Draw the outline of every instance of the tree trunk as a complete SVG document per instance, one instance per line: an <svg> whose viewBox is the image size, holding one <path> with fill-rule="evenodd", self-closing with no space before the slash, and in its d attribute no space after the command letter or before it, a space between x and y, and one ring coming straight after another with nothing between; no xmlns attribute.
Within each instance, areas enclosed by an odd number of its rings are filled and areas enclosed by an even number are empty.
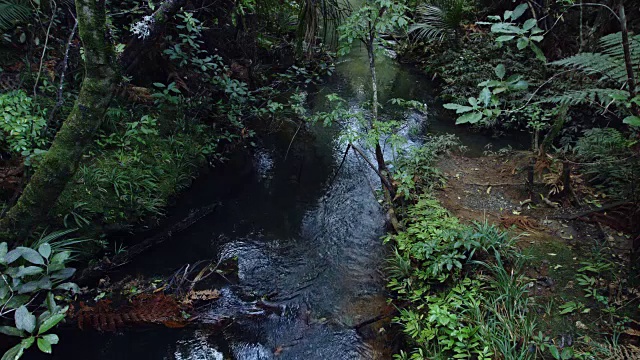
<svg viewBox="0 0 640 360"><path fill-rule="evenodd" d="M624 58L626 67L627 75L627 82L629 94L632 99L636 96L636 85L635 78L631 56L630 49L628 33L627 22L624 6L621 0L619 7L619 14L621 26L622 40L623 49L624 53ZM640 114L637 106L634 102L632 105L632 111L634 115L639 116Z"/></svg>
<svg viewBox="0 0 640 360"><path fill-rule="evenodd" d="M72 178L87 147L91 142L102 121L113 94L117 77L112 44L106 38L105 0L75 0L79 31L79 35L83 43L85 60L85 75L79 94L72 111L57 134L50 148L18 201L1 221L0 226L5 233L0 236L16 242L25 238L34 225L42 224L46 221L48 213L64 189L68 181Z"/></svg>

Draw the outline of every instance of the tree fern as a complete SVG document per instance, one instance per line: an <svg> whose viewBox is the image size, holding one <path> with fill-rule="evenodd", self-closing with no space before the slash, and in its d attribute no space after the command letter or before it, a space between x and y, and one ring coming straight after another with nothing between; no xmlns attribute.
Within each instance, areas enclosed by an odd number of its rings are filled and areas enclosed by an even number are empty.
<svg viewBox="0 0 640 360"><path fill-rule="evenodd" d="M4 33L20 22L23 22L28 20L32 13L32 8L30 5L28 0L0 0L0 33Z"/></svg>
<svg viewBox="0 0 640 360"><path fill-rule="evenodd" d="M551 65L561 66L567 69L579 71L588 76L598 75L597 84L601 87L595 88L569 91L562 95L544 99L543 102L550 102L571 105L590 103L606 104L615 98L628 97L629 91L620 90L627 86L627 74L624 57L621 33L615 33L604 37L599 41L600 52L588 53L582 53L560 60L551 63ZM640 62L640 34L629 38L632 65L634 69L638 69ZM616 88L607 88L608 85Z"/></svg>

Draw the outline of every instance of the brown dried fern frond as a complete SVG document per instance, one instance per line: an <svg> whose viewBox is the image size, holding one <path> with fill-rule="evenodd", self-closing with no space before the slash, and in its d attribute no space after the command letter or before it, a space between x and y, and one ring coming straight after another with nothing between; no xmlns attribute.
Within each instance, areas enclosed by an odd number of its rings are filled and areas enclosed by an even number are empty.
<svg viewBox="0 0 640 360"><path fill-rule="evenodd" d="M134 297L130 304L118 307L113 307L111 300L99 300L93 308L81 302L79 310L74 313L72 317L76 318L79 329L92 328L101 331L114 331L127 325L158 324L165 324L172 327L184 326L186 323L182 316L182 309L175 298L161 293L145 294Z"/></svg>

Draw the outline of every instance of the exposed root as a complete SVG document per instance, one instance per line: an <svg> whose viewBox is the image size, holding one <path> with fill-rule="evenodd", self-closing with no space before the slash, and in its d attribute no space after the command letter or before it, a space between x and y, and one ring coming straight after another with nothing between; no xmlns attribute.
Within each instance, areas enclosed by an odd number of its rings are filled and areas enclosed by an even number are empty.
<svg viewBox="0 0 640 360"><path fill-rule="evenodd" d="M538 224L536 220L527 216L517 215L519 216L502 216L500 219L500 224L506 228L509 228L514 226L522 230L529 231L543 230Z"/></svg>

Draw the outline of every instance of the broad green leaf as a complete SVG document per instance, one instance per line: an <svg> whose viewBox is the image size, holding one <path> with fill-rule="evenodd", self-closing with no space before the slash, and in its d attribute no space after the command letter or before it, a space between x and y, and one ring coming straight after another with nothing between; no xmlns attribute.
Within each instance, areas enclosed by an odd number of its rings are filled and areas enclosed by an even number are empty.
<svg viewBox="0 0 640 360"><path fill-rule="evenodd" d="M560 356L560 354L556 346L552 345L550 345L549 348L549 350L551 354L554 358L555 359L561 359Z"/></svg>
<svg viewBox="0 0 640 360"><path fill-rule="evenodd" d="M8 247L6 242L1 242L0 245L0 264L4 264L5 262L5 257L8 251Z"/></svg>
<svg viewBox="0 0 640 360"><path fill-rule="evenodd" d="M477 99L473 97L469 97L468 100L469 104L473 106L475 109L476 105L477 107L478 101Z"/></svg>
<svg viewBox="0 0 640 360"><path fill-rule="evenodd" d="M452 110L456 110L456 114L457 112L458 114L468 112L473 110L473 108L468 106L465 106L457 104L452 103L448 103L443 105L444 108Z"/></svg>
<svg viewBox="0 0 640 360"><path fill-rule="evenodd" d="M55 314L43 321L38 330L39 335L43 334L49 330L53 327L57 325L60 321L64 319L65 315L63 314Z"/></svg>
<svg viewBox="0 0 640 360"><path fill-rule="evenodd" d="M537 25L537 21L535 18L531 18L526 21L525 22L523 25L523 29L525 30L529 30L531 29Z"/></svg>
<svg viewBox="0 0 640 360"><path fill-rule="evenodd" d="M30 348L33 344L35 340L36 339L32 336L27 338L26 338L21 341L21 345L22 345L24 349L26 349Z"/></svg>
<svg viewBox="0 0 640 360"><path fill-rule="evenodd" d="M623 121L623 123L627 124L634 127L640 127L640 117L636 116L627 116Z"/></svg>
<svg viewBox="0 0 640 360"><path fill-rule="evenodd" d="M61 270L65 268L65 264L61 263L50 263L47 268L47 270L50 274L51 273Z"/></svg>
<svg viewBox="0 0 640 360"><path fill-rule="evenodd" d="M76 272L76 268L65 268L52 274L50 278L60 280L65 280L71 277Z"/></svg>
<svg viewBox="0 0 640 360"><path fill-rule="evenodd" d="M35 275L42 273L44 271L43 268L36 266L30 266L26 267L20 266L14 277L19 277Z"/></svg>
<svg viewBox="0 0 640 360"><path fill-rule="evenodd" d="M495 33L512 34L521 35L525 32L524 31L518 27L511 24L505 23L498 23L491 26L491 32Z"/></svg>
<svg viewBox="0 0 640 360"><path fill-rule="evenodd" d="M46 259L48 259L51 254L51 246L47 243L43 243L45 244L40 245L38 249L38 252Z"/></svg>
<svg viewBox="0 0 640 360"><path fill-rule="evenodd" d="M10 336L24 337L25 332L14 327L8 326L0 326L0 333Z"/></svg>
<svg viewBox="0 0 640 360"><path fill-rule="evenodd" d="M15 312L15 322L17 329L27 331L25 332L31 333L35 330L36 324L36 319L35 315L31 314L27 308L23 305L18 308Z"/></svg>
<svg viewBox="0 0 640 360"><path fill-rule="evenodd" d="M40 350L45 353L50 354L51 352L51 344L44 338L38 338L37 341L37 345Z"/></svg>
<svg viewBox="0 0 640 360"><path fill-rule="evenodd" d="M526 48L529 43L529 39L525 37L520 37L517 42L517 46L518 50L522 50Z"/></svg>
<svg viewBox="0 0 640 360"><path fill-rule="evenodd" d="M524 80L521 80L510 86L511 89L516 90L527 90L529 85L528 82Z"/></svg>
<svg viewBox="0 0 640 360"><path fill-rule="evenodd" d="M24 348L21 342L20 344L18 344L6 351L1 359L2 360L15 360L20 359L24 352Z"/></svg>
<svg viewBox="0 0 640 360"><path fill-rule="evenodd" d="M58 344L59 340L59 339L58 335L54 334L48 334L41 337L46 338L48 342L53 345Z"/></svg>
<svg viewBox="0 0 640 360"><path fill-rule="evenodd" d="M479 96L479 99L482 103L484 107L488 107L491 100L491 96L492 96L491 90L488 88L484 88L481 92Z"/></svg>
<svg viewBox="0 0 640 360"><path fill-rule="evenodd" d="M80 292L80 288L77 284L69 282L67 283L61 284L57 286L56 285L56 289L60 289L70 291L74 294L76 294Z"/></svg>
<svg viewBox="0 0 640 360"><path fill-rule="evenodd" d="M515 38L515 36L511 35L502 35L498 37L497 37L495 41L498 42L504 42L509 41Z"/></svg>
<svg viewBox="0 0 640 360"><path fill-rule="evenodd" d="M496 76L500 79L503 79L506 74L506 69L504 65L502 64L500 64L496 66L495 71Z"/></svg>
<svg viewBox="0 0 640 360"><path fill-rule="evenodd" d="M167 87L165 85L161 83L156 82L152 84L154 85L154 86L159 88L163 88Z"/></svg>
<svg viewBox="0 0 640 360"><path fill-rule="evenodd" d="M531 48L534 52L539 60L546 63L546 58L544 54L540 48L532 42L529 42L529 44Z"/></svg>
<svg viewBox="0 0 640 360"><path fill-rule="evenodd" d="M71 254L67 251L61 251L63 252L56 253L51 260L51 263L59 264L63 263L67 260L68 260Z"/></svg>
<svg viewBox="0 0 640 360"><path fill-rule="evenodd" d="M52 292L48 292L45 301L47 308L50 313L55 313L59 310L59 306L56 303L55 298Z"/></svg>
<svg viewBox="0 0 640 360"><path fill-rule="evenodd" d="M47 276L39 280L35 281L31 281L26 283L22 285L18 288L18 294L25 294L37 291L38 290L51 290L52 284L49 277Z"/></svg>
<svg viewBox="0 0 640 360"><path fill-rule="evenodd" d="M528 4L527 3L523 3L516 7L511 15L511 19L514 20L518 19L520 17L525 13L528 8Z"/></svg>
<svg viewBox="0 0 640 360"><path fill-rule="evenodd" d="M5 257L6 262L10 264L16 260L21 257L30 262L34 264L40 265L44 265L44 260L38 252L33 249L25 247L18 247L13 250L8 252Z"/></svg>
<svg viewBox="0 0 640 360"><path fill-rule="evenodd" d="M28 295L15 295L9 299L5 305L6 309L16 309L25 304L30 300L30 296Z"/></svg>
<svg viewBox="0 0 640 360"><path fill-rule="evenodd" d="M463 124L467 123L474 124L478 122L482 119L483 115L479 112L474 112L472 113L466 114L462 116L461 116L456 120L456 124Z"/></svg>
<svg viewBox="0 0 640 360"><path fill-rule="evenodd" d="M542 36L532 36L531 35L530 40L537 42L539 42L543 40L545 38Z"/></svg>

